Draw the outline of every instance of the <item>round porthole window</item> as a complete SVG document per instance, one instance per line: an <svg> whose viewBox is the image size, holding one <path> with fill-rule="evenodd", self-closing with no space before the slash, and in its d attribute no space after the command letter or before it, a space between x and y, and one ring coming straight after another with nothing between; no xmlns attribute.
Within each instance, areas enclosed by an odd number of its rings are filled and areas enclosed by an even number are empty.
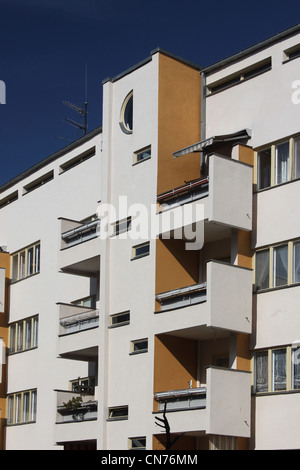
<svg viewBox="0 0 300 470"><path fill-rule="evenodd" d="M121 120L120 124L123 131L123 132L128 133L132 133L133 129L133 92L131 91L124 100L121 111Z"/></svg>

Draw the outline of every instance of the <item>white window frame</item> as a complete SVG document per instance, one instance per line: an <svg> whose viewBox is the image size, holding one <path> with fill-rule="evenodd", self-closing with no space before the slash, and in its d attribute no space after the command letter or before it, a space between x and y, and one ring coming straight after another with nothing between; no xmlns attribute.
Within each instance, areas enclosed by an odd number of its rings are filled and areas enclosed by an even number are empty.
<svg viewBox="0 0 300 470"><path fill-rule="evenodd" d="M37 404L37 389L33 389L14 393L7 396L7 425L14 425L28 423L36 422ZM26 411L26 396L29 396L28 407ZM26 417L26 412L27 410L28 417Z"/></svg>
<svg viewBox="0 0 300 470"><path fill-rule="evenodd" d="M288 286L297 285L300 283L295 281L295 258L294 254L295 246L300 243L300 239L293 240L287 241L267 247L262 248L257 250L256 251L253 257L253 268L254 277L253 282L255 286L257 292L261 292L265 291L269 289L274 289ZM256 256L258 252L269 251L269 283L268 287L261 289L257 289L256 280L256 274L257 276L256 267ZM275 272L276 266L274 262L274 257L276 249L282 247L287 245L287 264L288 262L287 271L287 280L286 284L275 286Z"/></svg>
<svg viewBox="0 0 300 470"><path fill-rule="evenodd" d="M40 272L41 252L41 246L40 242L37 242L20 250L16 252L11 255L11 261L12 283L26 278L39 273Z"/></svg>
<svg viewBox="0 0 300 470"><path fill-rule="evenodd" d="M293 181L300 178L295 176L296 152L296 141L300 146L300 134L294 136L286 138L276 142L271 143L267 145L256 150L254 154L255 158L254 183L257 191L260 191L283 184ZM259 160L259 153L264 151L268 149L272 150L271 151L270 168L271 172L270 179L270 185L262 188L259 187L259 183L260 177L259 173L260 169ZM277 162L278 148L280 145L288 143L289 147L289 153L288 172L286 181L278 182L278 177L277 170L278 166Z"/></svg>
<svg viewBox="0 0 300 470"><path fill-rule="evenodd" d="M9 329L9 354L13 354L26 351L32 349L36 348L38 345L38 333L39 315L33 315L35 316L25 318L25 319L10 324ZM28 325L30 325L30 335L29 342L27 335L28 329ZM28 343L30 345L27 347Z"/></svg>

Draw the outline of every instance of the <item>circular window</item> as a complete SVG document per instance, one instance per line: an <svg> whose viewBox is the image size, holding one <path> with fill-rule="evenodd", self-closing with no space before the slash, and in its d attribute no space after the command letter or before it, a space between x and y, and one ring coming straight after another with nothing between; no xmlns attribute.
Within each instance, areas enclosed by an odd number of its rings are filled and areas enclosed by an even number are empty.
<svg viewBox="0 0 300 470"><path fill-rule="evenodd" d="M133 92L131 91L126 97L122 106L121 113L121 120L120 124L122 129L125 133L132 133L133 127Z"/></svg>

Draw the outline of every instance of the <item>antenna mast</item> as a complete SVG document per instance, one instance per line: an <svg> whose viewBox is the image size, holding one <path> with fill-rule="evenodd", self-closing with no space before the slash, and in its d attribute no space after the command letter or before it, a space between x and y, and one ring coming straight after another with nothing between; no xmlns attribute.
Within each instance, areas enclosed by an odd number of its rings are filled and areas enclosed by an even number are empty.
<svg viewBox="0 0 300 470"><path fill-rule="evenodd" d="M63 101L63 105L64 104L68 106L76 112L82 117L83 115L84 119L84 124L82 124L69 118L65 118L65 121L84 132L85 136L87 132L87 113L88 115L87 109L88 105L87 100L87 66L86 64L85 73L85 97L84 108L76 105L68 101Z"/></svg>

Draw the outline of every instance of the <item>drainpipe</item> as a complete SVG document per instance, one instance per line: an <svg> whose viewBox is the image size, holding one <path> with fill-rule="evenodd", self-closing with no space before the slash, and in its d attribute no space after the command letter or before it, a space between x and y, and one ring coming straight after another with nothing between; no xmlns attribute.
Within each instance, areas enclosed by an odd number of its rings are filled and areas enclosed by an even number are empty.
<svg viewBox="0 0 300 470"><path fill-rule="evenodd" d="M206 136L206 79L205 72L200 72L201 74L201 100L200 104L201 108L201 122L200 135L200 139L201 141L205 140ZM200 155L200 163L201 175L206 175L206 171L204 158L204 154L203 150L201 150Z"/></svg>

